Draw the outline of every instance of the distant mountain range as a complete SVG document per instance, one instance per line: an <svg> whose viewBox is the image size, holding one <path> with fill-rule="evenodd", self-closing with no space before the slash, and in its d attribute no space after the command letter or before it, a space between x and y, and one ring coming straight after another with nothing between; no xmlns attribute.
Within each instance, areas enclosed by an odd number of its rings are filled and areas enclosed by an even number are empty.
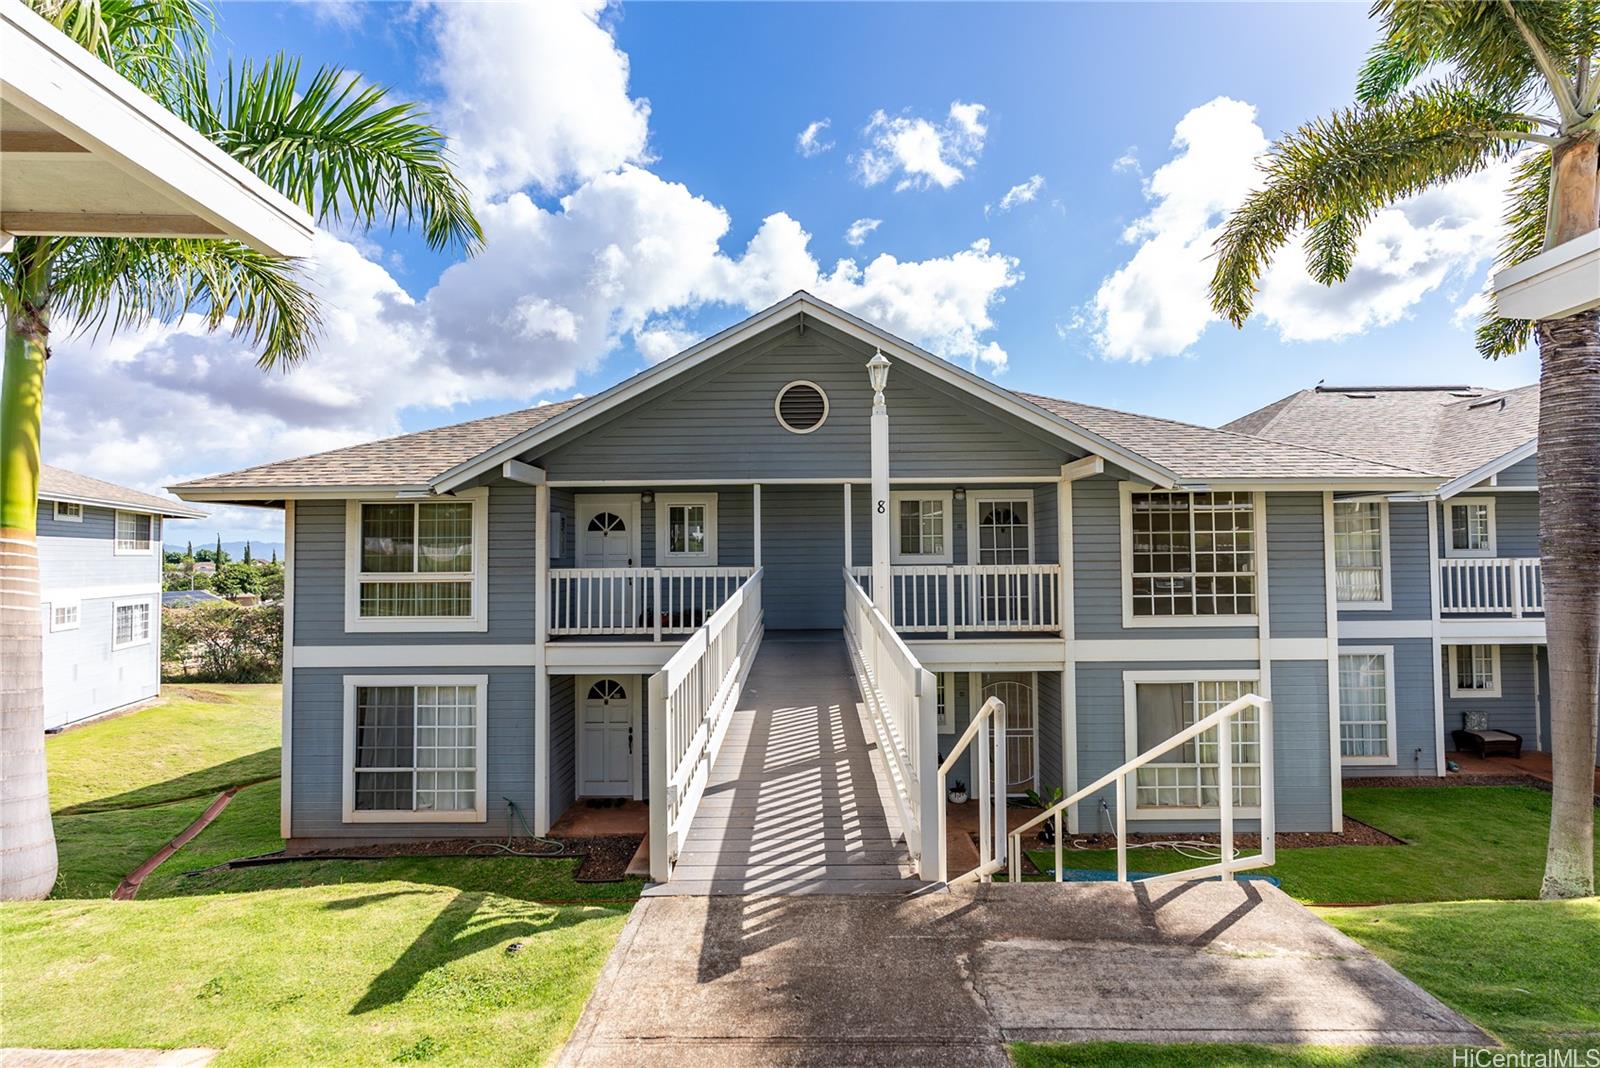
<svg viewBox="0 0 1600 1068"><path fill-rule="evenodd" d="M278 542L250 541L252 558L270 560L275 551L280 561L284 555L284 545ZM223 541L223 549L231 560L241 559L245 545L245 541ZM167 552L183 552L187 547L185 543L174 544L166 543L163 548ZM195 548L214 548L216 544L214 540L195 543Z"/></svg>

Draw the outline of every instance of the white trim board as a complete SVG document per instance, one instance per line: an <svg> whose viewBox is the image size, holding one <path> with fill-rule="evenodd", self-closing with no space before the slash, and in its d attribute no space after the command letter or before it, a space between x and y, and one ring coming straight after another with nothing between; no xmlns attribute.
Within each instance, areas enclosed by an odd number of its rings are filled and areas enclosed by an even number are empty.
<svg viewBox="0 0 1600 1068"><path fill-rule="evenodd" d="M1098 662L1145 662L1260 661L1262 643L1256 638L1141 639L1080 639L1072 643L1074 659L1079 663ZM1324 637L1308 638L1275 638L1270 641L1269 657L1271 661L1296 660L1325 660L1328 656L1328 642Z"/></svg>
<svg viewBox="0 0 1600 1068"><path fill-rule="evenodd" d="M372 668L535 667L537 663L536 649L529 643L468 643L426 644L418 643L394 645L300 645L291 647L294 667L298 669L348 668Z"/></svg>

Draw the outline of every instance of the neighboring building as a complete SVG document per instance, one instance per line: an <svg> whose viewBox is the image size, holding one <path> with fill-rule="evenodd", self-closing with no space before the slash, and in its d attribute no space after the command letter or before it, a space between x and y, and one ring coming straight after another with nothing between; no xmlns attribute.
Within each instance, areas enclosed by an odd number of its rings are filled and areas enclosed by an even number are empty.
<svg viewBox="0 0 1600 1068"><path fill-rule="evenodd" d="M1363 496L1335 495L1335 549L1338 560L1343 732L1347 775L1442 774L1452 732L1463 727L1467 713L1481 713L1491 728L1519 734L1526 750L1549 751L1551 705L1539 547L1539 494L1537 473L1538 385L1503 391L1464 386L1400 387L1319 387L1300 391L1226 425L1226 429L1428 471L1437 483L1430 492Z"/></svg>
<svg viewBox="0 0 1600 1068"><path fill-rule="evenodd" d="M937 744L914 747L924 765L950 746L988 695L1007 702L1010 789L1086 785L1247 691L1272 698L1277 826L1285 831L1341 829L1340 610L1334 592L1357 580L1335 565L1336 498L1434 495L1443 480L1432 467L1012 392L800 292L601 394L188 482L173 489L186 499L286 509L286 697L282 834L296 843L506 834L509 798L543 831L579 796L631 796L675 812L684 792L651 776L650 681L701 625L724 601L754 602L765 630L839 630L852 583L869 584L874 511L887 512L894 622L909 653L937 682ZM1217 825L1217 751L1199 744L1134 774L1129 809L1140 830L1194 831ZM867 362L879 350L890 359L888 499L873 507ZM1243 723L1236 734L1239 829L1253 828L1261 797L1259 734ZM658 715L695 714L662 672ZM1076 821L1093 830L1102 817L1092 800ZM1431 727L1425 768L1437 768Z"/></svg>
<svg viewBox="0 0 1600 1068"><path fill-rule="evenodd" d="M37 530L41 580L41 621L44 632L43 661L46 729L55 729L156 697L160 687L160 611L163 562L161 532L163 518L202 518L206 513L180 503L46 465L41 470Z"/></svg>
<svg viewBox="0 0 1600 1068"><path fill-rule="evenodd" d="M211 601L221 601L225 599L208 590L200 589L166 591L161 594L162 608L185 607Z"/></svg>

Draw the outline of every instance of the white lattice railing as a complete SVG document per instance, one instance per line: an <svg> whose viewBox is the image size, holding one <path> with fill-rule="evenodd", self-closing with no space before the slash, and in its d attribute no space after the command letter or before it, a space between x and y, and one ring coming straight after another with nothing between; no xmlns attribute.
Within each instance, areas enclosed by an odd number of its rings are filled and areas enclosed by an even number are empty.
<svg viewBox="0 0 1600 1068"><path fill-rule="evenodd" d="M898 565L891 568L895 628L903 632L945 633L948 638L964 632L1054 632L1060 630L1060 565L1052 564L970 565ZM854 567L851 574L871 596L871 567Z"/></svg>
<svg viewBox="0 0 1600 1068"><path fill-rule="evenodd" d="M1453 558L1440 560L1441 613L1446 614L1476 614L1509 615L1517 619L1526 614L1542 614L1545 610L1540 558L1487 558Z"/></svg>
<svg viewBox="0 0 1600 1068"><path fill-rule="evenodd" d="M841 576L845 588L844 629L853 669L892 785L894 799L908 849L923 880L937 879L943 851L942 800L935 763L937 756L936 685L933 674L924 668L848 571Z"/></svg>
<svg viewBox="0 0 1600 1068"><path fill-rule="evenodd" d="M999 697L990 697L974 716L938 769L938 797L946 796L948 775L964 752L975 745L974 776L975 794L979 809L979 866L952 879L949 875L945 807L940 805L938 881L951 885L973 880L987 882L1005 866L1008 780L1006 709Z"/></svg>
<svg viewBox="0 0 1600 1068"><path fill-rule="evenodd" d="M745 676L758 651L763 632L762 589L763 571L757 568L687 640L648 682L649 822L651 879L668 882L677 859L678 845L694 816L713 763L724 737Z"/></svg>
<svg viewBox="0 0 1600 1068"><path fill-rule="evenodd" d="M1275 861L1275 825L1273 715L1271 701L1254 694L1246 694L1069 795L1010 832L1010 881L1021 881L1022 836L1047 820L1054 820L1055 881L1063 881L1063 813L1111 784L1115 786L1115 820L1117 844L1117 882L1127 882L1127 793L1129 780L1141 768L1170 751L1188 743L1205 733L1215 731L1218 755L1216 788L1219 802L1220 858L1216 863L1146 878L1144 882L1193 879L1218 875L1229 881L1237 872L1271 866ZM1259 789L1260 853L1239 857L1234 846L1233 730L1237 719L1251 709L1259 715L1260 784Z"/></svg>
<svg viewBox="0 0 1600 1068"><path fill-rule="evenodd" d="M623 568L553 568L550 573L549 635L554 636L647 635L658 642L663 636L690 633L704 624L753 573L749 567L691 567L655 568L631 567Z"/></svg>

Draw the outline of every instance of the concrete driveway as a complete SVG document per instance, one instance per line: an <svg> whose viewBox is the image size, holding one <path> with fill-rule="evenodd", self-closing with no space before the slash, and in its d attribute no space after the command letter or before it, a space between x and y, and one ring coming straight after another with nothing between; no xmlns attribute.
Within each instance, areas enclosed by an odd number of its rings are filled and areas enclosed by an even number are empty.
<svg viewBox="0 0 1600 1068"><path fill-rule="evenodd" d="M656 897L637 905L559 1062L564 1065L815 1065L1006 1064L1003 1043L1016 1040L1485 1045L1487 1035L1267 883L1172 883L1150 888L1112 884L1003 884L899 898L863 896Z"/></svg>

